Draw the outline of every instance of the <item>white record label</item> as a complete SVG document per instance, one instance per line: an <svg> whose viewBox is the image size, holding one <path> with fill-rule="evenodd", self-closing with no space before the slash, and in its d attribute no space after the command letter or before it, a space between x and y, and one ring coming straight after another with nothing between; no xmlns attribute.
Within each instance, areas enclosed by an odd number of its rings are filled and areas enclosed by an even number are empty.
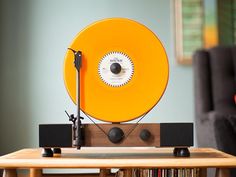
<svg viewBox="0 0 236 177"><path fill-rule="evenodd" d="M134 67L132 61L129 56L121 52L111 52L107 54L101 59L101 60L98 67L98 70L101 80L108 85L113 87L117 87L122 86L128 83L131 79L133 75L134 69Z"/></svg>

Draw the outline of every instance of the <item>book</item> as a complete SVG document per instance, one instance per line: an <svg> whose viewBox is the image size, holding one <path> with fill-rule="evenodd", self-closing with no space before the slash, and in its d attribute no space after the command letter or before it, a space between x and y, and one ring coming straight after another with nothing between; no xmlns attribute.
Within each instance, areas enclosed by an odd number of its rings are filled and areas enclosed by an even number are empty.
<svg viewBox="0 0 236 177"><path fill-rule="evenodd" d="M179 169L175 168L161 169L160 168L146 169L138 169L134 168L133 170L132 168L132 176L130 177L200 177L200 169L198 168L177 168ZM125 170L121 169L116 172L115 177L124 177L124 171Z"/></svg>

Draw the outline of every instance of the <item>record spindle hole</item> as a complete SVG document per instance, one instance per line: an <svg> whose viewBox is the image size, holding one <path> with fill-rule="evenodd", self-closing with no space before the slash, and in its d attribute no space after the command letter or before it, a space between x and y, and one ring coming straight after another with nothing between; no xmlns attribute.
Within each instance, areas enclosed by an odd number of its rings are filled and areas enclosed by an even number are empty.
<svg viewBox="0 0 236 177"><path fill-rule="evenodd" d="M122 69L120 64L118 63L112 63L110 67L110 71L114 74L119 74L121 72L121 68Z"/></svg>

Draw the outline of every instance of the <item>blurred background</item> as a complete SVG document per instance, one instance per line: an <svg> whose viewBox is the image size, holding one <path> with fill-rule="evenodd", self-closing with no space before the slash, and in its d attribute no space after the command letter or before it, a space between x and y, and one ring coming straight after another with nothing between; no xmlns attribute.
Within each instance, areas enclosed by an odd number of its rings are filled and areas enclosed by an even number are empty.
<svg viewBox="0 0 236 177"><path fill-rule="evenodd" d="M78 32L93 22L104 18L117 17L123 17L132 19L144 24L152 30L161 40L167 52L169 58L170 70L170 78L167 90L161 101L142 122L193 122L193 97L192 68L188 67L178 66L174 56L174 31L172 2L168 0L150 0L146 1L140 0L121 0L117 1L111 0L88 0L84 1L72 0L68 1L64 0L59 1L55 0L21 0L17 1L11 0L1 1L0 9L1 23L0 33L1 37L0 68L1 98L0 107L0 137L1 141L0 152L2 154L26 147L38 147L38 125L44 123L68 123L68 119L64 112L66 110L71 113L76 113L76 108L70 99L65 88L63 78L63 63L66 50L69 45Z"/></svg>
<svg viewBox="0 0 236 177"><path fill-rule="evenodd" d="M170 71L169 83L166 91L160 102L157 105L146 117L142 122L194 122L194 101L193 70L189 61L187 65L178 60L175 52L178 45L176 29L176 12L174 0L121 0L117 1L113 0L59 0L1 0L0 5L0 116L0 154L3 154L27 147L38 147L38 125L45 123L68 123L68 119L64 112L66 110L71 113L76 113L76 108L70 99L64 86L63 75L63 62L65 53L68 47L77 33L90 24L101 19L113 17L123 17L132 19L144 24L154 32L161 40L166 50L169 59ZM214 38L215 32L213 28L213 38L209 39L213 46L219 38ZM201 44L190 50L191 52L197 48L205 47L202 41ZM196 21L196 23L204 23L201 21ZM210 0L209 4L215 1ZM200 14L204 13L200 9ZM88 119L84 122L90 122ZM187 55L190 55L187 50Z"/></svg>

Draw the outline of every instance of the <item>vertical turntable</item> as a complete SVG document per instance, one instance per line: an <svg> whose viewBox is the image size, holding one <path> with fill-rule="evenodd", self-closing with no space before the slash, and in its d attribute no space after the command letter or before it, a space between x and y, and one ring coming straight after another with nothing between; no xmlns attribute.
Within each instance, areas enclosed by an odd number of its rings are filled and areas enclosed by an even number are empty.
<svg viewBox="0 0 236 177"><path fill-rule="evenodd" d="M143 25L135 21L123 18L110 18L93 23L78 34L69 47L66 54L64 64L64 79L66 88L71 99L77 106L77 116L67 114L72 124L39 124L39 146L43 148L42 156L51 158L54 154L61 153L61 147L73 147L79 149L82 147L155 147L174 147L173 154L178 157L186 157L191 156L187 148L193 145L193 123L139 123L145 116L160 100L167 86L169 74L168 60L165 50L160 41L153 32ZM86 124L82 122L81 111L93 124ZM98 124L94 122L92 118L97 119L108 123ZM134 123L126 123L134 119L139 119Z"/></svg>

